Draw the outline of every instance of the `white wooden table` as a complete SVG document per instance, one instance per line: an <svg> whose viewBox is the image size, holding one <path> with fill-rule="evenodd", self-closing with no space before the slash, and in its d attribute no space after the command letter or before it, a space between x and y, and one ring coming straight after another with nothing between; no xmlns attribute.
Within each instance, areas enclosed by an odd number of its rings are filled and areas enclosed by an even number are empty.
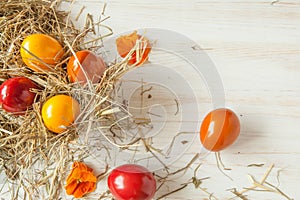
<svg viewBox="0 0 300 200"><path fill-rule="evenodd" d="M222 159L226 166L233 170L225 172L232 177L233 181L221 174L217 167L214 154L196 161L184 176L178 177L177 184L170 182L170 191L193 176L193 170L199 163L203 163L198 173L198 177L211 177L200 186L205 187L219 199L227 199L234 196L226 189L235 188L240 189L251 185L247 174L251 174L259 180L272 164L276 165L267 180L275 185L279 185L281 190L294 199L300 199L299 183L300 179L300 74L300 1L294 0L281 0L274 2L270 0L232 0L228 1L190 0L183 1L177 0L153 0L149 1L137 0L108 0L105 13L112 18L105 22L113 29L115 34L140 28L151 27L169 29L185 35L199 44L206 52L214 63L222 79L225 92L226 106L234 109L241 117L241 135L235 144L221 153ZM208 199L209 195L189 184L187 188L169 196L164 199ZM200 144L197 137L194 143L181 159L174 163L174 167L185 166L194 154L199 152ZM253 191L248 193L248 199L266 200L285 199L277 194ZM96 0L82 0L81 3L86 5L86 11L95 14L100 13L103 3ZM246 167L250 164L265 164L261 167ZM157 197L169 191L165 190L158 193ZM280 174L278 184L277 175L279 170Z"/></svg>

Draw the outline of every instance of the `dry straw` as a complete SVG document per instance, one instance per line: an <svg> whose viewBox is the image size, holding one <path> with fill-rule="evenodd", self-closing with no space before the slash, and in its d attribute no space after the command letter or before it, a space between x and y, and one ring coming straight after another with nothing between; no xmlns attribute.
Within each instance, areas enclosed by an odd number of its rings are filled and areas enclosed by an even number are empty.
<svg viewBox="0 0 300 200"><path fill-rule="evenodd" d="M112 34L112 30L103 24L107 17L95 22L90 14L86 15L86 23L83 29L75 28L68 12L59 11L59 6L62 1L38 0L12 0L7 2L0 2L0 30L1 34L0 71L0 82L4 81L11 77L20 76L25 76L37 83L40 89L32 91L37 93L37 97L33 106L24 116L17 116L0 109L0 162L2 173L6 174L7 178L4 183L10 189L7 191L0 187L0 194L10 193L11 200L21 197L25 199L58 199L62 191L67 172L71 162L89 157L89 133L95 130L102 134L104 139L111 145L125 149L135 146L142 138L134 138L130 142L121 132L120 122L131 117L124 106L114 101L113 96L117 82L123 75L136 66L127 64L132 54L136 53L136 64L140 61L146 46L141 38L125 58L118 62L110 63L99 84L89 83L84 87L79 84L70 84L67 79L66 66L69 57L77 51L82 49L99 50L102 46L102 39ZM20 54L21 43L26 36L35 33L43 33L54 37L64 46L65 54L61 62L56 65L52 71L34 72L28 69L22 61ZM45 128L40 113L41 107L48 98L57 94L67 94L77 99L81 105L81 113L74 124L63 133L58 135L54 134ZM115 112L123 113L121 119L116 119ZM102 35L96 30L105 29L107 34ZM129 142L126 144L117 144L125 139ZM103 146L106 150L107 156L110 157L108 147ZM104 178L108 169L104 173L97 180ZM83 6L76 18L83 12ZM148 146L147 142L143 141L143 145ZM75 2L69 2L71 6Z"/></svg>
<svg viewBox="0 0 300 200"><path fill-rule="evenodd" d="M11 199L17 199L21 197L25 199L57 199L63 187L66 172L69 162L73 161L75 156L79 159L88 156L84 149L74 145L79 132L91 130L91 118L98 116L101 120L101 112L103 108L108 109L109 93L113 89L114 81L123 73L129 69L126 64L126 60L111 66L105 73L101 83L93 86L90 82L84 89L78 84L69 84L65 70L68 57L76 51L84 48L95 49L100 48L102 44L102 39L112 33L110 28L101 24L105 19L101 19L97 22L93 22L91 16L87 16L87 25L82 29L75 28L67 12L58 11L59 1L37 0L12 0L0 2L0 81L2 82L11 77L20 76L27 77L37 83L40 89L32 91L38 94L32 109L28 110L24 116L11 115L0 108L0 162L2 173L6 173L7 179L3 182L9 189ZM20 54L21 43L26 36L36 33L41 33L49 35L57 39L64 47L66 52L61 63L57 64L52 72L33 72L26 67L22 61ZM82 112L75 124L62 134L56 135L46 129L40 116L41 105L50 97L57 94L68 94L80 101ZM109 34L102 36L92 35L95 31L95 25L100 29L106 29ZM6 192L2 187L1 194Z"/></svg>

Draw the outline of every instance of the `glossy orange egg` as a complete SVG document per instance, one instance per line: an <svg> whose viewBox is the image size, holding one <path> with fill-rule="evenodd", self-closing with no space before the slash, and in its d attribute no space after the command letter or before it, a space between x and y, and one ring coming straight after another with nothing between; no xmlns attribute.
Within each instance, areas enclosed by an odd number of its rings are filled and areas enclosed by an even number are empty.
<svg viewBox="0 0 300 200"><path fill-rule="evenodd" d="M58 63L59 63L64 53L63 47L61 45L58 41L50 36L43 34L32 34L25 38L22 43L20 51L21 55L23 61L28 67L37 72L43 71L48 71Z"/></svg>
<svg viewBox="0 0 300 200"><path fill-rule="evenodd" d="M76 52L77 61L74 56L71 56L68 63L67 68L67 73L69 78L71 82L79 82L83 84L87 83L87 79L93 83L97 83L100 81L101 77L106 69L106 65L103 60L103 59L96 55L92 52L88 50L84 50Z"/></svg>
<svg viewBox="0 0 300 200"><path fill-rule="evenodd" d="M204 119L201 126L200 133L200 139L202 143L205 148L211 151L217 152L222 150L233 144L238 137L240 133L240 122L237 116L233 111L226 108L220 108L215 110L214 110L207 114Z"/></svg>
<svg viewBox="0 0 300 200"><path fill-rule="evenodd" d="M47 100L42 107L42 118L45 126L51 131L55 133L61 133L67 130L67 127L71 125L76 119L79 116L80 112L80 106L78 102L73 98L69 96L65 95L56 95Z"/></svg>

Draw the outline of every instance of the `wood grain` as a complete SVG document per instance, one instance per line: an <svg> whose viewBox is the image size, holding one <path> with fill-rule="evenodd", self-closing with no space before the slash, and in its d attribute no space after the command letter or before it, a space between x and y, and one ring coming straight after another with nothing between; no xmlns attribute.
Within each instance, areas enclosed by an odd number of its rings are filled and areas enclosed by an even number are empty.
<svg viewBox="0 0 300 200"><path fill-rule="evenodd" d="M245 187L250 187L251 183L247 175L250 174L260 180L271 164L275 165L267 181L277 186L290 197L296 199L300 198L299 186L300 174L300 69L300 0L281 0L277 1L267 0L175 0L153 0L149 1L141 0L108 0L105 15L112 17L104 23L113 29L115 35L128 31L148 27L172 30L187 36L202 47L214 64L222 80L225 92L225 105L231 108L239 114L241 122L241 134L237 142L229 148L221 152L221 157L226 166L232 170L225 171L233 180L229 179L221 173L217 166L214 153L207 153L202 149L197 132L194 142L184 155L170 166L171 172L186 165L196 153L201 153L200 158L182 175L178 175L156 194L155 199L175 189L180 187L194 176L194 170L198 165L202 164L197 174L199 178L210 177L201 184L209 193L213 193L218 199L225 200L234 196L228 189L235 188L241 190ZM210 195L190 184L186 188L165 198L172 200L199 200L209 199ZM189 82L195 85L198 102L201 107L199 115L202 120L211 107L209 98L205 91L199 84L197 77L191 76ZM84 5L83 16L89 13L96 17L102 12L104 1L94 0L78 0L72 7L78 11ZM280 200L285 198L268 192L256 192L252 191L246 194L249 200ZM191 126L200 126L201 120L187 119L178 120L174 117L173 126L183 122ZM195 105L183 91L180 95L186 100L187 111L193 113ZM163 145L165 141L171 141L171 128L163 130L167 133L160 138L159 144ZM103 192L107 187L104 180L96 187ZM170 60L167 65L178 67L178 60ZM179 41L175 45L180 49L184 45ZM248 166L252 164L264 164L260 167ZM84 23L84 16L77 23ZM74 19L78 13L73 12Z"/></svg>
<svg viewBox="0 0 300 200"><path fill-rule="evenodd" d="M114 30L115 34L139 28L152 27L174 30L187 36L196 42L204 49L214 63L222 79L226 96L226 105L232 108L241 115L242 130L238 141L231 147L221 153L224 163L233 170L227 172L235 181L231 181L222 175L216 166L216 162L213 153L200 160L195 164L203 163L199 173L200 177L212 177L202 185L220 199L226 199L232 197L231 193L225 190L235 187L240 188L249 186L248 173L260 178L265 172L270 164L274 163L275 167L268 180L276 185L280 185L282 190L295 199L300 198L298 186L300 178L300 147L299 143L300 137L300 67L300 2L296 0L276 1L259 0L249 1L233 0L227 1L217 0L213 1L189 0L185 1L175 0L159 0L145 1L131 0L125 1L113 0L107 2L106 14L112 17L107 23ZM164 199L209 199L208 195L190 185L183 190ZM183 165L196 153L200 152L200 145L197 137L194 143L185 156L173 164L175 168ZM269 193L257 192L249 192L248 198L262 200L273 199L283 199L283 197ZM91 13L99 11L103 2L92 0L83 1ZM170 183L170 191L179 181L185 181L193 176L193 172L191 168L185 175ZM253 163L263 163L264 167L246 167ZM280 183L277 183L277 171L280 171ZM167 192L166 190L158 192L157 196Z"/></svg>

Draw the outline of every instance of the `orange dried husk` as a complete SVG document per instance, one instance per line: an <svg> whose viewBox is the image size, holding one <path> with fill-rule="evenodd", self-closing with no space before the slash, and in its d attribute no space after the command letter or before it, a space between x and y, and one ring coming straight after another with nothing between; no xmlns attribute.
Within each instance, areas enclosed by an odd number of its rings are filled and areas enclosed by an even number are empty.
<svg viewBox="0 0 300 200"><path fill-rule="evenodd" d="M147 61L152 48L150 42L147 38L137 34L137 31L134 31L134 32L128 35L124 35L117 38L116 41L117 50L119 54L122 58L126 57L131 50L135 47L137 40L141 39L141 47L137 49L137 50L132 53L131 57L128 62L128 64L133 65L134 63L137 67L138 66L142 64L146 61ZM139 51L140 58L137 58L137 53L136 51Z"/></svg>
<svg viewBox="0 0 300 200"><path fill-rule="evenodd" d="M86 165L84 163L75 161L72 166L72 170L67 179L66 186L65 185L66 192L68 195L72 195L76 198L80 198L84 196L84 195L93 191L96 189L96 185L97 179L95 175L93 173L93 169L90 168Z"/></svg>

